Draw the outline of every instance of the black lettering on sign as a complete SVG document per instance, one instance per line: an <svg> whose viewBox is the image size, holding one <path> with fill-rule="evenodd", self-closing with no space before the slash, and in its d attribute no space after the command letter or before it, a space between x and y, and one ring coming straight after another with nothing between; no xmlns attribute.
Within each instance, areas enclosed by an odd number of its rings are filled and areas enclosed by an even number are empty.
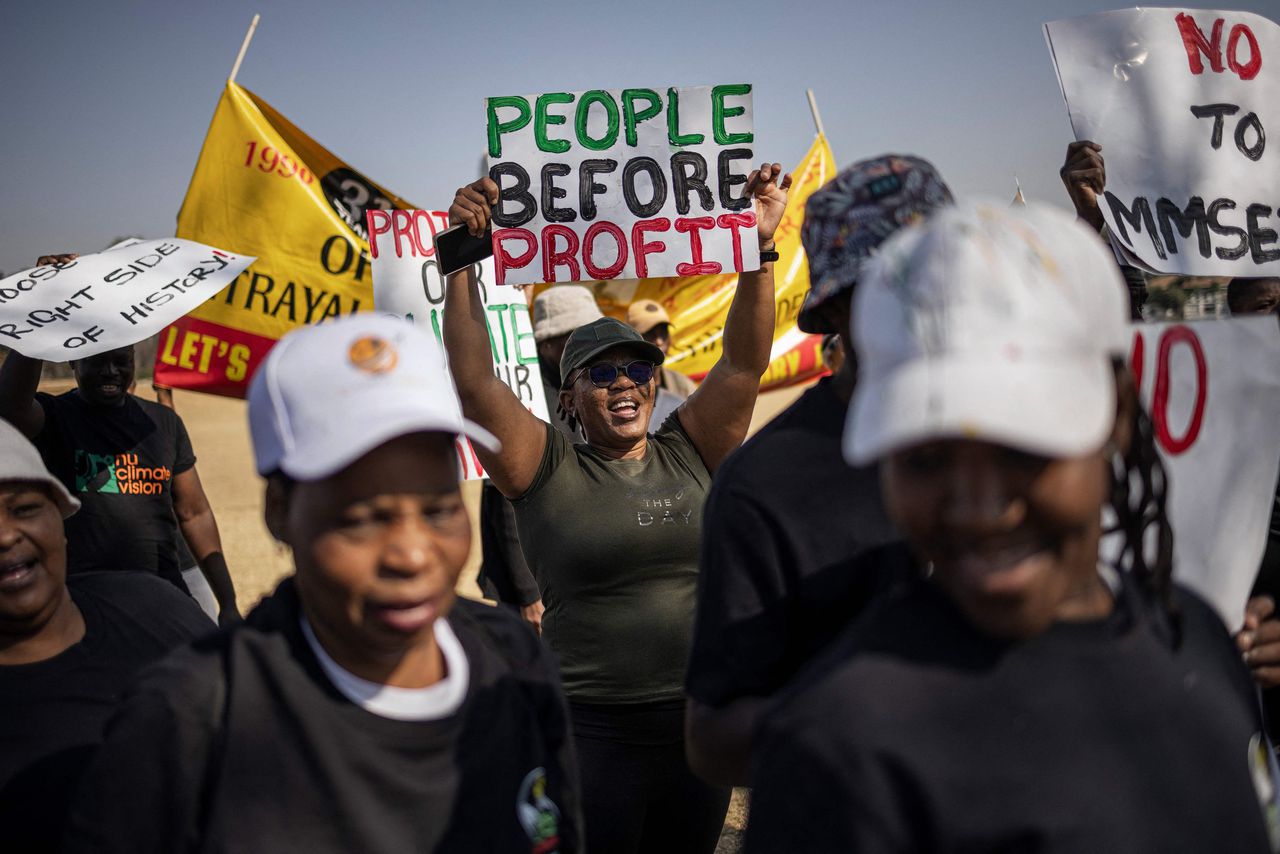
<svg viewBox="0 0 1280 854"><path fill-rule="evenodd" d="M1162 234L1169 252L1175 255L1178 251L1177 242L1174 235L1174 227L1183 239L1189 239L1193 230L1196 232L1199 255L1204 258L1211 258L1211 250L1207 216L1203 199L1199 197L1192 197L1184 210L1168 199L1163 197L1157 201L1156 210Z"/></svg>
<svg viewBox="0 0 1280 854"><path fill-rule="evenodd" d="M504 162L493 165L490 170L490 178L499 186L499 200L492 212L492 219L495 224L505 228L519 227L531 221L537 213L537 201L529 190L531 183L528 172L520 164L512 162ZM520 204L520 210L516 213L506 213L506 202L510 201ZM514 180L514 184L504 188L502 178L510 175Z"/></svg>
<svg viewBox="0 0 1280 854"><path fill-rule="evenodd" d="M667 185L664 171L657 161L649 157L638 157L629 161L624 168L622 184L624 199L630 212L638 218L648 218L660 211L665 204L667 195ZM639 201L636 184L636 176L643 172L649 176L652 189L652 194L649 202L643 204Z"/></svg>
<svg viewBox="0 0 1280 854"><path fill-rule="evenodd" d="M1251 160L1256 162L1261 158L1266 144L1265 132L1260 121L1255 113L1250 112L1239 121L1233 138L1239 151ZM1250 129L1254 131L1254 142L1252 146L1248 145L1245 140L1245 132Z"/></svg>
<svg viewBox="0 0 1280 854"><path fill-rule="evenodd" d="M677 212L681 215L687 215L691 208L688 194L696 191L700 205L704 211L711 211L715 205L712 192L707 185L708 167L704 157L696 152L685 151L673 154L671 158L672 186Z"/></svg>
<svg viewBox="0 0 1280 854"><path fill-rule="evenodd" d="M579 166L579 210L584 221L590 221L595 218L597 211L595 196L602 194L608 190L606 186L595 181L595 175L611 173L617 170L618 163L616 159L584 159Z"/></svg>
<svg viewBox="0 0 1280 854"><path fill-rule="evenodd" d="M1247 233L1244 229L1234 226L1222 225L1218 218L1220 210L1234 210L1237 206L1234 201L1227 199L1218 199L1209 204L1207 216L1209 228L1216 234L1222 236L1236 236L1239 243L1234 247L1217 247L1214 252L1218 258L1224 260L1235 260L1243 256L1249 250L1249 241Z"/></svg>
<svg viewBox="0 0 1280 854"><path fill-rule="evenodd" d="M718 157L718 182L719 198L722 206L731 211L739 211L750 207L753 201L745 195L736 199L733 195L733 187L747 184L748 175L732 171L732 163L736 160L750 160L753 156L752 150L747 148L738 148L722 150Z"/></svg>
<svg viewBox="0 0 1280 854"><path fill-rule="evenodd" d="M1219 149L1222 142L1224 121L1224 117L1234 115L1240 109L1237 105L1221 103L1223 104L1194 105L1189 108L1196 118L1213 118L1214 122L1210 140L1211 148L1215 150Z"/></svg>
<svg viewBox="0 0 1280 854"><path fill-rule="evenodd" d="M542 213L545 220L549 222L571 222L577 219L576 212L571 208L557 207L556 200L567 198L567 191L554 185L554 178L568 176L572 170L569 165L561 163L546 163L541 170L541 193Z"/></svg>
<svg viewBox="0 0 1280 854"><path fill-rule="evenodd" d="M1251 257L1255 264L1260 264L1280 260L1280 248L1270 249L1264 248L1266 244L1275 244L1278 236L1276 230L1261 226L1259 220L1268 217L1272 214L1272 208L1263 204L1251 204L1246 209L1246 221Z"/></svg>
<svg viewBox="0 0 1280 854"><path fill-rule="evenodd" d="M1135 198L1132 209L1128 208L1110 191L1103 191L1123 241L1130 245L1135 244L1129 233L1130 227L1136 233L1146 232L1150 238L1159 259L1167 259L1167 253L1160 239L1149 201L1141 196Z"/></svg>

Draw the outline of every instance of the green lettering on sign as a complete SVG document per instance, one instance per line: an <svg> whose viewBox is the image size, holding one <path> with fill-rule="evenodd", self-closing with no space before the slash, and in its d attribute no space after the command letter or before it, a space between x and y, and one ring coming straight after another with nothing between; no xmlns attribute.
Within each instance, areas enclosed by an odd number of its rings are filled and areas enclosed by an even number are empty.
<svg viewBox="0 0 1280 854"><path fill-rule="evenodd" d="M738 133L727 133L724 120L745 114L745 105L727 107L724 102L726 97L739 96L749 94L752 88L750 84L732 84L713 87L711 96L712 100L712 121L714 140L718 145L729 145L753 142L753 132Z"/></svg>
<svg viewBox="0 0 1280 854"><path fill-rule="evenodd" d="M700 144L704 141L704 135L695 133L681 135L679 131L679 103L677 90L673 87L668 89L668 121L669 143L674 146L684 146Z"/></svg>
<svg viewBox="0 0 1280 854"><path fill-rule="evenodd" d="M519 96L500 96L487 99L486 103L488 115L487 129L488 133L488 147L489 155L496 158L501 156L501 135L514 132L528 125L532 115L532 111L527 100ZM519 112L516 117L506 122L498 121L497 111L504 107L515 107Z"/></svg>
<svg viewBox="0 0 1280 854"><path fill-rule="evenodd" d="M662 106L661 98L655 91L648 89L624 89L622 95L625 138L627 145L634 147L638 144L638 138L637 127L639 123L654 118L661 112ZM637 111L636 100L648 100L649 106Z"/></svg>
<svg viewBox="0 0 1280 854"><path fill-rule="evenodd" d="M552 139L548 137L548 126L565 124L568 118L563 115L548 114L547 109L551 104L568 104L573 102L574 97L571 93L554 92L541 95L536 99L534 118L534 132L536 144L539 150L551 153L565 153L572 147L568 140Z"/></svg>
<svg viewBox="0 0 1280 854"><path fill-rule="evenodd" d="M610 93L604 90L591 90L582 94L578 102L575 124L576 133L579 143L585 148L597 151L606 150L616 143L620 124L618 107ZM598 102L606 109L607 123L605 135L597 140L588 135L587 126L590 107Z"/></svg>

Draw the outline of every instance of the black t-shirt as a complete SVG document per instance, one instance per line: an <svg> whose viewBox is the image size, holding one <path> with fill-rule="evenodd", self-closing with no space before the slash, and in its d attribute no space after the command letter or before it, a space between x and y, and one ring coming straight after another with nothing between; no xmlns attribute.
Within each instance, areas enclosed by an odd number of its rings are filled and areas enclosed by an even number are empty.
<svg viewBox="0 0 1280 854"><path fill-rule="evenodd" d="M350 702L326 677L300 629L300 604L290 578L252 612L244 624L189 646L147 672L126 698L86 779L72 819L67 851L149 854L188 852L430 852L570 852L580 850L580 813L577 778L563 696L555 668L535 635L519 618L499 608L460 599L447 619L469 662L466 698L455 713L439 720L403 721L380 717Z"/></svg>
<svg viewBox="0 0 1280 854"><path fill-rule="evenodd" d="M17 852L55 851L77 781L102 738L104 726L129 681L145 666L157 661L172 649L215 628L194 602L157 578L143 573L80 574L68 580L69 590L85 621L85 638L52 659L25 665L0 666L0 849Z"/></svg>
<svg viewBox="0 0 1280 854"><path fill-rule="evenodd" d="M1088 623L1057 623L1038 638L1007 645L980 636L935 586L919 579L884 597L836 642L769 713L759 731L752 775L754 789L747 852L1127 852L1246 852L1271 850L1261 802L1274 800L1275 779L1262 738L1251 681L1226 630L1207 604L1181 589L1176 600L1182 614L1182 642L1174 649L1164 614L1126 580L1110 617Z"/></svg>
<svg viewBox="0 0 1280 854"><path fill-rule="evenodd" d="M179 416L167 407L128 394L120 407L95 406L85 401L76 389L55 397L42 393L35 397L44 410L45 426L35 440L47 467L83 505L66 523L69 573L99 570L145 571L159 574L185 591L178 554L178 530L172 498L172 478L194 467L195 458L187 432Z"/></svg>
<svg viewBox="0 0 1280 854"><path fill-rule="evenodd" d="M879 580L873 549L898 539L882 505L877 467L852 468L844 462L841 449L846 407L827 378L809 390L726 460L715 475L705 513L694 638L687 680L689 695L716 708L742 696L770 696L842 630L861 608Z"/></svg>

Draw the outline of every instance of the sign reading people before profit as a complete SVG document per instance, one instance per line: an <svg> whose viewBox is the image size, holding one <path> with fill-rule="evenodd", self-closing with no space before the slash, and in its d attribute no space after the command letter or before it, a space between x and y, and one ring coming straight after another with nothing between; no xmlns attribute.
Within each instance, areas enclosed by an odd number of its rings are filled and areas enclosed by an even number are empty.
<svg viewBox="0 0 1280 854"><path fill-rule="evenodd" d="M497 282L509 285L744 272L759 268L754 205L744 190L754 161L752 97L749 83L701 87L550 92L538 95L493 97L486 100L489 175L498 185L501 195L493 213L493 245Z"/></svg>
<svg viewBox="0 0 1280 854"><path fill-rule="evenodd" d="M1280 123L1280 25L1261 16L1234 12L1139 7L1045 24L1045 31L1076 137L1100 143L1106 164L1106 187L1098 205L1122 260L1153 272L1200 276L1280 276L1280 154L1273 140Z"/></svg>

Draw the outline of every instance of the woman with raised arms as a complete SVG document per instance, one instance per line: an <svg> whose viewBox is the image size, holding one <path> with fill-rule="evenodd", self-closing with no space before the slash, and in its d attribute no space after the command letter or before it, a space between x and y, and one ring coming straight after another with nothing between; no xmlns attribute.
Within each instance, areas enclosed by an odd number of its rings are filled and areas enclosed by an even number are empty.
<svg viewBox="0 0 1280 854"><path fill-rule="evenodd" d="M622 322L606 317L579 328L569 337L561 362L560 403L587 440L577 445L529 413L507 386L494 376L482 299L470 270L449 278L443 338L465 416L495 434L503 445L500 454L477 449L491 480L515 505L521 542L544 598L543 636L560 658L583 781L583 803L588 849L609 854L646 851L711 852L716 844L731 792L705 785L688 770L683 747L683 679L691 639L703 503L713 471L744 440L773 340L775 304L772 260L741 276L724 330L722 355L698 389L662 425L650 425L655 395L654 368L663 362L663 353ZM750 173L745 191L753 197L761 252L771 251L791 180L775 162ZM478 236L489 226L499 187L487 176L457 191L449 219Z"/></svg>

